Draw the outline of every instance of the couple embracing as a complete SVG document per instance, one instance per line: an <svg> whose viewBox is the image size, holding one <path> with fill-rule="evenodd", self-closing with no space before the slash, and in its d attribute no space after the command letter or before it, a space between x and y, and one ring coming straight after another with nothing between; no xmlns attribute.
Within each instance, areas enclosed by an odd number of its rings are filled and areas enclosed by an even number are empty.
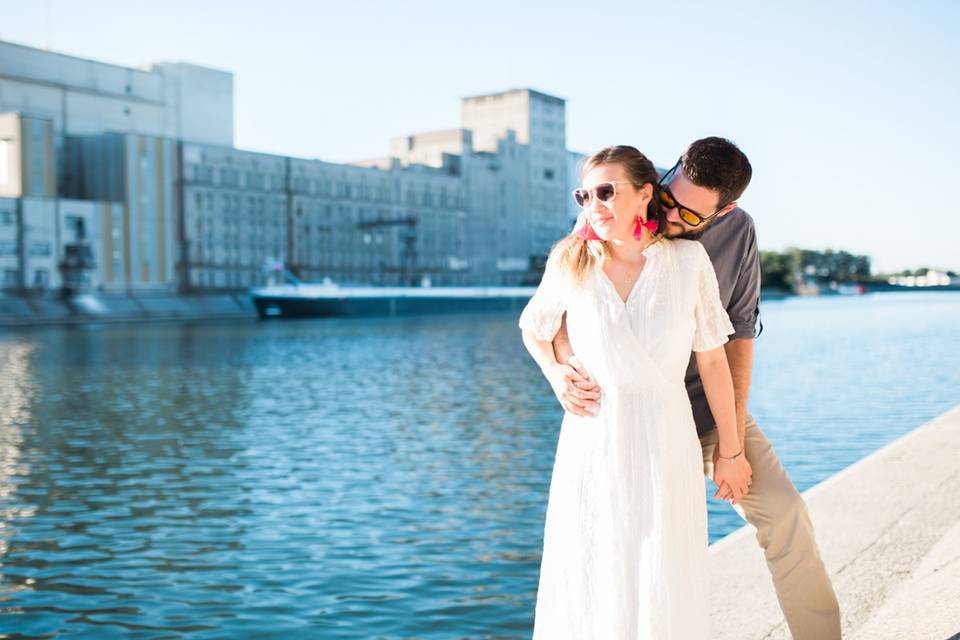
<svg viewBox="0 0 960 640"><path fill-rule="evenodd" d="M731 141L714 137L695 141L663 179L644 154L629 146L606 147L586 160L574 198L583 209L576 230L553 247L540 285L519 319L524 343L546 376L565 410L551 479L533 638L600 640L640 639L695 640L709 637L707 589L719 590L731 607L751 606L738 599L736 583L707 583L707 521L703 474L714 479L717 497L728 501L757 531L787 623L795 639L830 640L841 636L837 601L819 555L807 509L764 434L746 410L761 282L753 221L736 203L751 179L750 161Z"/></svg>

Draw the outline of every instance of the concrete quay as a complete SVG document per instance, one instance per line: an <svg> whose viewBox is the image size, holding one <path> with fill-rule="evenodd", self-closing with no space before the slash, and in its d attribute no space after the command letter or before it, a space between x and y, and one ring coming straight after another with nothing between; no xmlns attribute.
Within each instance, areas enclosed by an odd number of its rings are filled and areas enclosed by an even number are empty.
<svg viewBox="0 0 960 640"><path fill-rule="evenodd" d="M115 322L167 321L172 320L255 319L258 315L247 293L224 293L189 296L181 296L172 294L99 296L86 295L67 300L55 297L39 296L0 296L0 328Z"/></svg>
<svg viewBox="0 0 960 640"><path fill-rule="evenodd" d="M840 604L844 637L856 640L952 640L960 638L960 405L859 461L804 493L822 554ZM733 592L715 587L711 591L711 609L714 637L721 640L778 640L791 638L776 599L772 582L752 526L748 525L710 546L710 584L732 584Z"/></svg>

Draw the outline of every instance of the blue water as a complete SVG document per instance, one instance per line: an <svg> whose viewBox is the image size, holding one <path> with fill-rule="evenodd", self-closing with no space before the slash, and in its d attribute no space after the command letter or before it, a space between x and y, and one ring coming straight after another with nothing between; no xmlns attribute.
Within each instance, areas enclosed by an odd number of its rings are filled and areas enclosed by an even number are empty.
<svg viewBox="0 0 960 640"><path fill-rule="evenodd" d="M529 637L532 620L549 476L561 415L547 384L521 347L513 315L181 325L170 324L42 329L0 333L0 638L382 638ZM751 408L801 491L960 402L960 293L908 293L849 298L794 299L763 304L764 332L757 343ZM728 505L709 503L712 541L743 524Z"/></svg>

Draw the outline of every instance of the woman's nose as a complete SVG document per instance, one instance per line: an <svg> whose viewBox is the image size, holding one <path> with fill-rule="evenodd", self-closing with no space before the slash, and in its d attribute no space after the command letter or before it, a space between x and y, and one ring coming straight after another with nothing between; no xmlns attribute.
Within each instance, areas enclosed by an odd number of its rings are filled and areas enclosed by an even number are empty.
<svg viewBox="0 0 960 640"><path fill-rule="evenodd" d="M608 210L604 203L594 196L591 199L588 205L587 210L589 212L607 212Z"/></svg>

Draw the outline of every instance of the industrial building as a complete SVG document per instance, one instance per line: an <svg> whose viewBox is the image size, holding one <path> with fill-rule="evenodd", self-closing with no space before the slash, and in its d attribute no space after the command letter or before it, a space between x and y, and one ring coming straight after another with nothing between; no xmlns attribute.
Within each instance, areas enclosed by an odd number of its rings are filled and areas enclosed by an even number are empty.
<svg viewBox="0 0 960 640"><path fill-rule="evenodd" d="M566 150L564 100L526 88L462 99L461 127L394 138L385 157L343 164L258 153L233 147L233 76L228 72L181 63L159 63L137 70L0 41L0 288L23 293L83 288L106 293L191 292L241 289L264 283L265 272L280 265L303 280L352 285L511 285L537 282L548 248L570 228L570 167L577 156Z"/></svg>

